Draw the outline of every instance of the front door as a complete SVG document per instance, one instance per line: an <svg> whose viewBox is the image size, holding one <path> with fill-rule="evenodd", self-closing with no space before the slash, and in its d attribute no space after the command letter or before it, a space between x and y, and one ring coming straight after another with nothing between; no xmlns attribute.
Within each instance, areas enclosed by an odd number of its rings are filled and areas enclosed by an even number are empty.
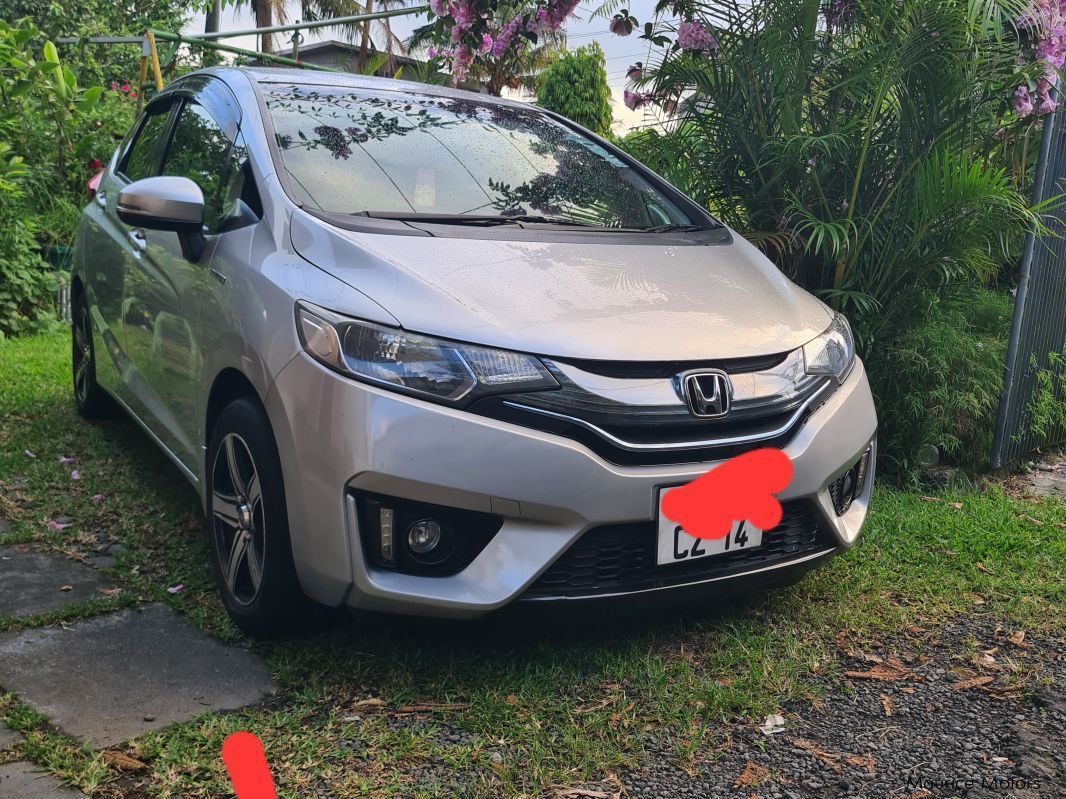
<svg viewBox="0 0 1066 799"><path fill-rule="evenodd" d="M122 188L133 180L156 175L170 119L171 105L164 100L150 105L131 136L120 150L116 161L104 172L97 192L84 215L78 236L83 238L82 252L86 261L81 267L86 279L97 353L96 379L129 405L135 401L129 384L129 362L126 356L123 319L126 278L134 259L135 250L130 228L118 218L116 211L117 197Z"/></svg>
<svg viewBox="0 0 1066 799"><path fill-rule="evenodd" d="M160 439L193 474L198 473L199 449L197 417L201 368L198 342L199 316L204 297L211 289L209 268L223 216L223 187L229 176L228 165L232 142L206 109L189 97L178 110L160 170L161 175L188 177L199 185L205 198L205 231L208 247L196 264L184 259L177 233L138 229L135 244L139 251L126 281L126 348L135 374L134 382L144 419Z"/></svg>

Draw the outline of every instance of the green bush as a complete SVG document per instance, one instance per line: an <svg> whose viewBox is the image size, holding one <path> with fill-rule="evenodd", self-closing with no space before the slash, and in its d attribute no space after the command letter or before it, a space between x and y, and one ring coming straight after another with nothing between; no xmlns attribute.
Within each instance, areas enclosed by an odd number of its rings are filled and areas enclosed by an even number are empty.
<svg viewBox="0 0 1066 799"><path fill-rule="evenodd" d="M612 113L610 105L610 90L607 80L604 55L598 43L594 43L566 53L550 64L538 78L537 101L540 106L566 117L580 125L602 136L609 136L612 122Z"/></svg>
<svg viewBox="0 0 1066 799"><path fill-rule="evenodd" d="M56 47L48 42L41 42L36 27L26 19L13 26L0 20L0 336L33 332L53 316L52 294L57 282L40 253L42 243L67 243L72 236L77 207L72 198L87 167L81 165L82 148L91 145L98 119L93 113L103 91L100 87L80 88L74 70L60 60Z"/></svg>
<svg viewBox="0 0 1066 799"><path fill-rule="evenodd" d="M944 462L975 468L987 466L1000 394L1014 299L1008 292L966 285L942 293L924 292L912 308L900 333L866 355L878 407L882 451L891 470L903 473L915 471L915 454L925 445L935 446Z"/></svg>
<svg viewBox="0 0 1066 799"><path fill-rule="evenodd" d="M52 294L57 287L55 278L41 257L36 237L37 229L32 219L24 217L17 202L19 195L4 191L0 196L0 337L37 332L44 328L53 319Z"/></svg>

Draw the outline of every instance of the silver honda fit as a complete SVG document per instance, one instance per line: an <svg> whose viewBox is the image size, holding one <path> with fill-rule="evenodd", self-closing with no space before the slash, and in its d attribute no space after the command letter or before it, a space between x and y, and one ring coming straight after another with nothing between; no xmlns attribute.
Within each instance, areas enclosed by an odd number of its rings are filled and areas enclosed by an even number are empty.
<svg viewBox="0 0 1066 799"><path fill-rule="evenodd" d="M857 540L873 485L876 421L870 390L846 320L791 283L753 246L617 148L566 120L521 103L413 83L297 71L220 68L186 75L154 98L111 160L80 222L73 279L73 377L78 411L93 418L116 404L137 420L202 495L214 572L226 607L242 630L263 635L298 623L312 604L472 618L517 601L557 606L706 594L711 588L787 583ZM761 531L739 520L723 541L695 540L659 512L663 495L732 456L761 446L783 449L795 466L778 527Z"/></svg>

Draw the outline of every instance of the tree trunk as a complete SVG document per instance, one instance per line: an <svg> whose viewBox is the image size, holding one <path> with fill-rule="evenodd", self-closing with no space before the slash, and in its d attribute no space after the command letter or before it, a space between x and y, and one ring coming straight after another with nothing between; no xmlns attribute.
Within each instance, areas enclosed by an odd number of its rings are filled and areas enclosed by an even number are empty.
<svg viewBox="0 0 1066 799"><path fill-rule="evenodd" d="M500 97L506 81L506 77L502 62L499 61L494 64L489 76L487 87L489 95Z"/></svg>
<svg viewBox="0 0 1066 799"><path fill-rule="evenodd" d="M369 55L370 33L371 22L368 20L363 22L361 33L361 42L357 62L357 71L362 74L369 62ZM373 7L373 0L365 0L365 13L368 14L372 13Z"/></svg>
<svg viewBox="0 0 1066 799"><path fill-rule="evenodd" d="M253 8L257 27L271 27L273 23L271 0L256 0L253 4ZM273 53L273 47L272 34L264 33L261 37L260 51L268 54Z"/></svg>
<svg viewBox="0 0 1066 799"><path fill-rule="evenodd" d="M213 0L211 7L207 14L205 22L205 33L211 33L220 31L220 15L221 5L220 0Z"/></svg>
<svg viewBox="0 0 1066 799"><path fill-rule="evenodd" d="M205 21L205 33L212 33L220 31L221 0L213 0L210 8L207 13ZM219 60L217 52L203 48L201 51L201 64L204 68L219 62Z"/></svg>

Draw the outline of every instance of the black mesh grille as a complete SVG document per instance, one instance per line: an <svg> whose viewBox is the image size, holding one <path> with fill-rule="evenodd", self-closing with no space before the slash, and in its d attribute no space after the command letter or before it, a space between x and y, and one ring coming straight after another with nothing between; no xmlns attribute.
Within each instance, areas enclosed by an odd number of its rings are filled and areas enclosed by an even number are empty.
<svg viewBox="0 0 1066 799"><path fill-rule="evenodd" d="M764 532L762 546L673 565L657 566L656 561L656 524L652 522L600 526L587 531L528 589L524 598L563 597L578 597L657 588L734 575L819 552L830 552L835 545L823 539L814 516L805 502L784 503L782 521L776 528Z"/></svg>

